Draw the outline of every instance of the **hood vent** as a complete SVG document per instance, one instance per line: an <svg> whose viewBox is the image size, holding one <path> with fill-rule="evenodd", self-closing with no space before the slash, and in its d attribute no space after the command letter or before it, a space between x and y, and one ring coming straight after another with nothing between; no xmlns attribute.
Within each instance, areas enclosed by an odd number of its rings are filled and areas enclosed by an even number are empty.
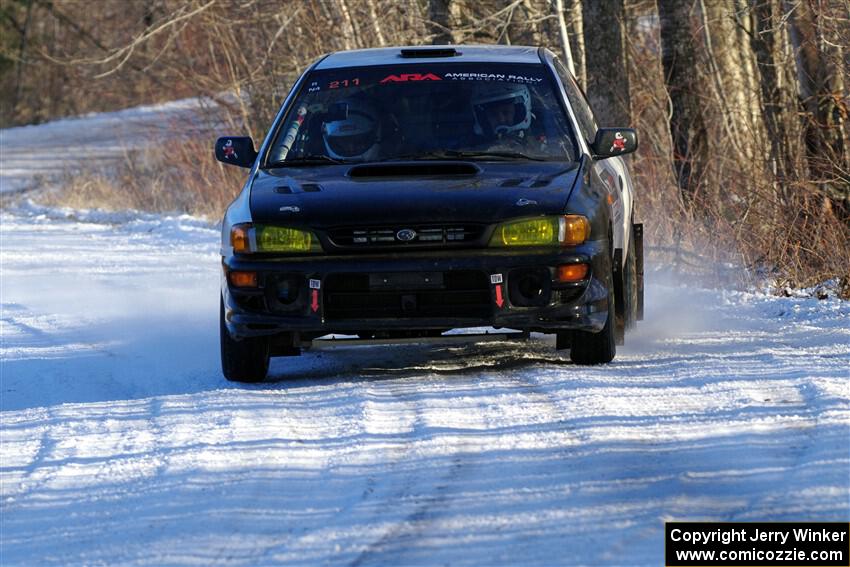
<svg viewBox="0 0 850 567"><path fill-rule="evenodd" d="M282 194L291 194L293 193L292 189L289 186L283 185L274 188L275 193Z"/></svg>
<svg viewBox="0 0 850 567"><path fill-rule="evenodd" d="M367 164L352 167L348 175L353 178L378 177L408 177L431 176L469 176L478 174L479 170L475 165L467 162L432 162L428 163L401 163Z"/></svg>
<svg viewBox="0 0 850 567"><path fill-rule="evenodd" d="M302 184L302 188L304 192L320 192L322 189L320 185L313 183Z"/></svg>
<svg viewBox="0 0 850 567"><path fill-rule="evenodd" d="M439 47L428 47L406 48L401 49L400 54L402 58L426 58L449 57L453 57L461 55L461 52L457 51L454 47L446 46Z"/></svg>

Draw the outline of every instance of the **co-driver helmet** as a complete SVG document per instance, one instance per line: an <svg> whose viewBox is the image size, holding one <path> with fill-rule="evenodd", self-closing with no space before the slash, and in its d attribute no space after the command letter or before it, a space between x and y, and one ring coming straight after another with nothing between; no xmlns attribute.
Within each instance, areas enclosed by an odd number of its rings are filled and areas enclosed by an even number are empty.
<svg viewBox="0 0 850 567"><path fill-rule="evenodd" d="M349 99L337 103L337 107L341 110L342 117L331 121L325 122L322 127L322 135L325 148L329 156L338 159L353 159L368 160L378 158L380 135L380 123L377 112L370 103L360 100Z"/></svg>

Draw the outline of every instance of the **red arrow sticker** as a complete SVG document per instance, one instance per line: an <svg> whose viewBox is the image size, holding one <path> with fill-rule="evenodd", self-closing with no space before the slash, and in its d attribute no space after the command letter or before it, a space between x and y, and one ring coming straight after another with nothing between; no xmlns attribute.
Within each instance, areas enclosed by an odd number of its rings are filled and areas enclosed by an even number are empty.
<svg viewBox="0 0 850 567"><path fill-rule="evenodd" d="M318 291L317 289L313 289L311 294L312 298L311 304L311 308L313 312L317 312L319 308Z"/></svg>
<svg viewBox="0 0 850 567"><path fill-rule="evenodd" d="M502 285L500 284L501 285L497 285L495 289L496 293L496 297L495 301L498 307L500 308L504 305L504 301L502 293Z"/></svg>

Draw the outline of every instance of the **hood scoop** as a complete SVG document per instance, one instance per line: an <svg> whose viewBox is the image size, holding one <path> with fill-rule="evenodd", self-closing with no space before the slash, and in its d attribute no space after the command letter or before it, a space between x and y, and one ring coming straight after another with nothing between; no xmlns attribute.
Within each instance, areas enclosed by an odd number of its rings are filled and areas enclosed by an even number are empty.
<svg viewBox="0 0 850 567"><path fill-rule="evenodd" d="M313 183L305 183L300 186L301 192L312 193L319 192L323 189L320 185ZM287 185L281 185L274 187L274 192L278 194L292 194L296 192L291 186Z"/></svg>
<svg viewBox="0 0 850 567"><path fill-rule="evenodd" d="M521 179L507 179L501 183L500 187L519 187L538 188L545 187L549 185L551 181L550 179L539 179L529 182L529 180Z"/></svg>
<svg viewBox="0 0 850 567"><path fill-rule="evenodd" d="M474 164L466 162L431 162L429 163L386 163L358 165L351 168L348 175L352 178L398 177L441 176L470 176L478 174L480 170Z"/></svg>

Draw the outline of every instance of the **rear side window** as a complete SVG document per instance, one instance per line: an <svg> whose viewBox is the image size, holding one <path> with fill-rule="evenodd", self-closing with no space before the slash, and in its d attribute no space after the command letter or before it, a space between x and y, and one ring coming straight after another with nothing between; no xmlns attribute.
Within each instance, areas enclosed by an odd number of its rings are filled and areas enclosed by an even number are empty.
<svg viewBox="0 0 850 567"><path fill-rule="evenodd" d="M569 102L575 113L581 132L585 139L590 145L594 140L598 127L591 109L579 87L572 76L557 58L554 61L556 71L561 81L564 85Z"/></svg>
<svg viewBox="0 0 850 567"><path fill-rule="evenodd" d="M411 64L389 66L357 67L312 71L276 133L266 165L321 158L347 163L459 156L508 154L549 161L575 161L577 156L575 141L568 117L559 101L557 90L542 64Z"/></svg>

